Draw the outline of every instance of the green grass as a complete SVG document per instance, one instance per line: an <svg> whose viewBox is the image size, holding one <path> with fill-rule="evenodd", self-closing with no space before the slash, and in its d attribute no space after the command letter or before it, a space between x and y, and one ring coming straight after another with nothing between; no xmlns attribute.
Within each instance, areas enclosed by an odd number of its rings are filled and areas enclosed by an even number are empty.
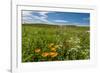
<svg viewBox="0 0 100 73"><path fill-rule="evenodd" d="M86 60L90 58L90 32L86 32L90 30L90 28L89 27L77 26L64 25L62 26L55 25L43 24L22 24L22 62L33 62L50 61L56 61L73 60Z"/></svg>

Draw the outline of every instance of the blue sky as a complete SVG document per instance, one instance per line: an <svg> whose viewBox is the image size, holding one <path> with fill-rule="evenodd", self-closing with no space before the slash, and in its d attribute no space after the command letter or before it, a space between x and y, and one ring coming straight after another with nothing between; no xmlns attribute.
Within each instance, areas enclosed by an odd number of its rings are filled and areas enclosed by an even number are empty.
<svg viewBox="0 0 100 73"><path fill-rule="evenodd" d="M57 12L43 11L22 11L22 23L46 23L54 25L54 24L58 25L56 24L61 25L77 25L86 26L90 25L90 14L88 13L83 13L69 12Z"/></svg>

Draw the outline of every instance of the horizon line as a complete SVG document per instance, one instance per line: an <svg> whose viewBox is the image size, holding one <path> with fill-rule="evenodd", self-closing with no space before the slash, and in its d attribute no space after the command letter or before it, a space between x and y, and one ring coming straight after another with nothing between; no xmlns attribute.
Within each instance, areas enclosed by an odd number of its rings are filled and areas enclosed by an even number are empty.
<svg viewBox="0 0 100 73"><path fill-rule="evenodd" d="M32 25L37 24L41 24L52 25L56 25L60 26L65 25L71 25L74 26L72 25L77 26L91 26L88 24L83 25L79 24L70 24L72 23L68 24L59 24L47 23L21 23L24 24L34 24Z"/></svg>

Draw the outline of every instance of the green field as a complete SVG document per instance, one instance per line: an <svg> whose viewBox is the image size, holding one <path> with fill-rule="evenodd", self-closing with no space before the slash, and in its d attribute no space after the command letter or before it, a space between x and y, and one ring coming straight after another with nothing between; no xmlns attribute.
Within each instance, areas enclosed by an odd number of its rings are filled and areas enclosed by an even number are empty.
<svg viewBox="0 0 100 73"><path fill-rule="evenodd" d="M34 62L51 61L57 61L78 60L86 60L90 58L90 31L89 33L90 27L88 26L80 26L64 25L57 25L41 24L22 24L22 62Z"/></svg>

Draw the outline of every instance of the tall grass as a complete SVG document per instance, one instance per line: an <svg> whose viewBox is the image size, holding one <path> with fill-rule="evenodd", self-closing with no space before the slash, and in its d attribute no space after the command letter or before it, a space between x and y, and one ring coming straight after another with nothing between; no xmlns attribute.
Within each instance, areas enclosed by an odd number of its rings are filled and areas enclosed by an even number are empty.
<svg viewBox="0 0 100 73"><path fill-rule="evenodd" d="M64 26L66 25L62 26L55 25L41 24L22 24L22 62L32 62L49 61L56 61L73 60L85 60L90 58L90 33L86 31L89 31L89 27L70 26Z"/></svg>

